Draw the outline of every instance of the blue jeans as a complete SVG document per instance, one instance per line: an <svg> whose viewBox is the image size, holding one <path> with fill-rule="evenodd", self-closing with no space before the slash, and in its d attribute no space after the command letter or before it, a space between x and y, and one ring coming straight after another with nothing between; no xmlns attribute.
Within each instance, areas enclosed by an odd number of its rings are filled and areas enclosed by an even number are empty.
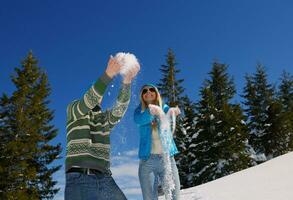
<svg viewBox="0 0 293 200"><path fill-rule="evenodd" d="M144 200L157 200L158 198L158 185L159 181L160 181L164 189L164 175L165 171L164 167L163 158L161 155L151 154L149 159L147 160L140 160L139 167L139 178L142 191L143 197ZM172 191L172 200L179 200L180 188L180 182L179 178L178 171L174 158L175 157L170 157L172 172L173 178L175 185L175 190ZM166 198L166 194L164 191L165 195L165 199Z"/></svg>
<svg viewBox="0 0 293 200"><path fill-rule="evenodd" d="M77 172L71 172L66 174L65 200L126 200L126 198L122 191L118 187L111 175L105 175L103 174L99 175L95 175L89 174L91 175L84 174Z"/></svg>

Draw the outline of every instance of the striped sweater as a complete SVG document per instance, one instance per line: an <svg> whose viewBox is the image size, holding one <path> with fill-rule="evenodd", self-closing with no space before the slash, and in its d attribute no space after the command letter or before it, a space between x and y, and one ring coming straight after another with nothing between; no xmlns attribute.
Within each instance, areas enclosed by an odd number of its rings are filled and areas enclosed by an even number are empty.
<svg viewBox="0 0 293 200"><path fill-rule="evenodd" d="M71 102L67 108L67 124L66 128L67 132L66 161L65 160L66 171L73 167L89 168L99 170L102 172L106 172L110 170L110 131L120 120L126 111L130 100L130 84L122 84L118 97L115 104L112 108L105 111L95 109L100 106L102 98L107 86L111 80L105 73L96 82L84 95L81 99Z"/></svg>

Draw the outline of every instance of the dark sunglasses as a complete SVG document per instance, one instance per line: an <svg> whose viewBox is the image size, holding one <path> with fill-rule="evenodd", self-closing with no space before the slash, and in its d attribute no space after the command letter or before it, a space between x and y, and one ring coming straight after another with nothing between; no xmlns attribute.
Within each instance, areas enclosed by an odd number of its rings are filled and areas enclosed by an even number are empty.
<svg viewBox="0 0 293 200"><path fill-rule="evenodd" d="M142 91L143 96L145 94L149 91L152 92L156 92L156 89L152 87L150 88L144 88Z"/></svg>

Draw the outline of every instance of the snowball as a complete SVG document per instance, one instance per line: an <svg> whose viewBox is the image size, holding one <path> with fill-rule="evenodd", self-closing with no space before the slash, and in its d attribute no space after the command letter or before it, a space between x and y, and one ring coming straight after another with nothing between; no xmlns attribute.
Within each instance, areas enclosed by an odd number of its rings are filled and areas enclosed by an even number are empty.
<svg viewBox="0 0 293 200"><path fill-rule="evenodd" d="M140 66L138 61L134 54L128 53L120 52L116 54L114 58L122 65L122 67L120 71L120 74L123 76L127 74L132 69Z"/></svg>

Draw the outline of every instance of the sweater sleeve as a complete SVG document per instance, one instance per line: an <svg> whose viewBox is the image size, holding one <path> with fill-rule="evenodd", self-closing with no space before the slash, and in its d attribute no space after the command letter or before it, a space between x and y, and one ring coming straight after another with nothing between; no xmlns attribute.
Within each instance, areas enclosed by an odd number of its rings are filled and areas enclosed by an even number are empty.
<svg viewBox="0 0 293 200"><path fill-rule="evenodd" d="M131 85L129 84L122 84L122 86L119 92L118 97L115 104L111 109L107 111L108 113L108 121L110 126L112 127L116 125L124 115L128 107L130 100L131 89Z"/></svg>
<svg viewBox="0 0 293 200"><path fill-rule="evenodd" d="M136 108L134 114L134 120L136 124L140 126L148 124L150 124L155 118L154 116L150 114L150 112L148 108L146 109L142 112L141 111L141 106L140 106Z"/></svg>
<svg viewBox="0 0 293 200"><path fill-rule="evenodd" d="M85 93L81 98L81 99L76 100L69 104L67 108L67 120L74 119L74 120L84 115L95 107L101 105L101 102L106 89L109 83L111 82L111 79L105 72Z"/></svg>

